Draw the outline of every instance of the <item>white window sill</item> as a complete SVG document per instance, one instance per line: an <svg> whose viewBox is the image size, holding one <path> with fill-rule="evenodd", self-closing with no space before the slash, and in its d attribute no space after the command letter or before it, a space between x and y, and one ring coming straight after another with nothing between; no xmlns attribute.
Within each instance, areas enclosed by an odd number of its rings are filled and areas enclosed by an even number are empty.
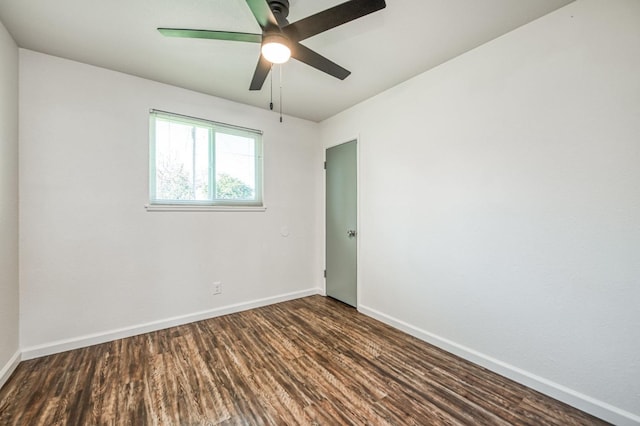
<svg viewBox="0 0 640 426"><path fill-rule="evenodd" d="M177 212L181 211L188 212L262 212L266 211L266 207L262 206L226 206L204 205L174 205L152 204L146 204L145 209L149 212Z"/></svg>

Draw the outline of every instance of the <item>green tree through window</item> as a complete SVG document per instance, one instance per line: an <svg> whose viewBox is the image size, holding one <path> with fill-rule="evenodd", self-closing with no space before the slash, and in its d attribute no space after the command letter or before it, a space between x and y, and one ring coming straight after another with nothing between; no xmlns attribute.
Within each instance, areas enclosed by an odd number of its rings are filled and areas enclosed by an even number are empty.
<svg viewBox="0 0 640 426"><path fill-rule="evenodd" d="M221 174L217 176L217 184L216 186L217 198L224 199L249 199L253 197L254 190L239 179L227 174Z"/></svg>

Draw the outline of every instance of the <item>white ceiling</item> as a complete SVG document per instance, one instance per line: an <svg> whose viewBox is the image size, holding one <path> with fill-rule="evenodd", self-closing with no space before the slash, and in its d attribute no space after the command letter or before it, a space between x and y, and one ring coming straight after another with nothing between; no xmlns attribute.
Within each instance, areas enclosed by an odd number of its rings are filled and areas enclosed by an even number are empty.
<svg viewBox="0 0 640 426"><path fill-rule="evenodd" d="M167 38L156 32L157 26L261 33L260 29L244 0L0 0L0 19L21 47L106 68L268 109L270 91L269 78L259 93L247 90L259 55L259 44L211 40ZM283 66L283 107L286 114L317 121L327 118L357 103L569 3L574 0L388 0L385 9L306 40L302 43L353 72L342 82L293 59ZM295 21L341 3L346 0L291 0L289 22ZM279 72L275 68L274 93L277 99Z"/></svg>

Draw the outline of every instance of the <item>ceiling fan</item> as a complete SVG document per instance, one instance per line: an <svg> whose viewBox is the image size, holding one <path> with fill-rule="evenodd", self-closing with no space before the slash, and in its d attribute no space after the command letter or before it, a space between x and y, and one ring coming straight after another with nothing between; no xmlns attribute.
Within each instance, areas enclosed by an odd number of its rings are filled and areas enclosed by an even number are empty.
<svg viewBox="0 0 640 426"><path fill-rule="evenodd" d="M284 63L291 57L339 79L344 80L351 72L299 43L303 40L386 7L385 0L351 0L292 23L287 22L289 11L289 0L246 0L246 1L262 30L262 34L191 29L158 28L159 32L166 36L175 37L197 38L261 43L261 54L250 85L250 90L260 90L271 68L273 63Z"/></svg>

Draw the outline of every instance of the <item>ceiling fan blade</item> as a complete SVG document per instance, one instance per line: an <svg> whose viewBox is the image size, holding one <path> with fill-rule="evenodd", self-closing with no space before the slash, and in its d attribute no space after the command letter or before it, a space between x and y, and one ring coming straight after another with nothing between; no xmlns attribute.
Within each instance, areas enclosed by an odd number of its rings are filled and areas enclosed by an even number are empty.
<svg viewBox="0 0 640 426"><path fill-rule="evenodd" d="M270 71L272 66L271 62L267 61L262 55L260 55L250 86L250 90L254 91L257 90L261 90L261 89L266 78Z"/></svg>
<svg viewBox="0 0 640 426"><path fill-rule="evenodd" d="M172 37L197 38L204 39L226 40L235 41L241 41L246 42L261 43L263 35L259 34L245 33L221 31L200 30L192 29L158 28L158 31L165 36Z"/></svg>
<svg viewBox="0 0 640 426"><path fill-rule="evenodd" d="M351 0L290 24L282 29L285 34L293 40L300 41L315 35L382 9L386 7L385 0Z"/></svg>
<svg viewBox="0 0 640 426"><path fill-rule="evenodd" d="M302 62L339 79L343 80L351 74L351 72L312 50L296 42L292 47L292 57Z"/></svg>
<svg viewBox="0 0 640 426"><path fill-rule="evenodd" d="M278 24L276 19L269 5L266 0L246 0L247 3L258 23L263 30L278 28Z"/></svg>

